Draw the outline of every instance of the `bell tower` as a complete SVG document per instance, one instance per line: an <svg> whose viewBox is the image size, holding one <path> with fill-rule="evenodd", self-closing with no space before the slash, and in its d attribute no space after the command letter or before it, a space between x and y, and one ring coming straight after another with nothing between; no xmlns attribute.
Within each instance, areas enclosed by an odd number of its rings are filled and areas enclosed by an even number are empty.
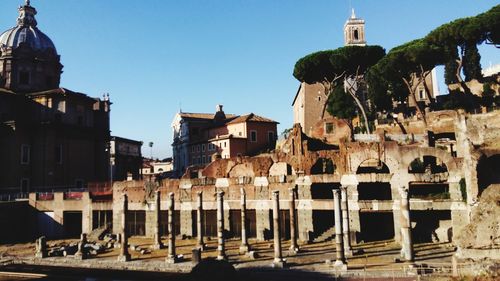
<svg viewBox="0 0 500 281"><path fill-rule="evenodd" d="M344 26L344 41L345 46L366 46L365 31L365 23L364 19L357 18L353 8L350 18L346 22Z"/></svg>

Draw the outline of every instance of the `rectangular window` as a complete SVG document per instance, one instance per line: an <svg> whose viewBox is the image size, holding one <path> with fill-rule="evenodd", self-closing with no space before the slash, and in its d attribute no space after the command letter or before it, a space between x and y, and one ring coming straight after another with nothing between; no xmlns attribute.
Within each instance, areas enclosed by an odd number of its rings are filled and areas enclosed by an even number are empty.
<svg viewBox="0 0 500 281"><path fill-rule="evenodd" d="M200 150L200 145L197 145L197 147L196 151L199 152Z"/></svg>
<svg viewBox="0 0 500 281"><path fill-rule="evenodd" d="M270 144L274 143L275 139L274 134L274 132L270 131L268 133L268 143Z"/></svg>
<svg viewBox="0 0 500 281"><path fill-rule="evenodd" d="M334 130L334 124L332 123L325 123L325 133L328 134L333 134Z"/></svg>
<svg viewBox="0 0 500 281"><path fill-rule="evenodd" d="M251 131L250 132L250 137L251 135L250 140L252 142L257 142L257 132L253 130Z"/></svg>
<svg viewBox="0 0 500 281"><path fill-rule="evenodd" d="M426 98L425 89L421 88L419 90L419 99L421 100L425 100Z"/></svg>
<svg viewBox="0 0 500 281"><path fill-rule="evenodd" d="M195 152L195 146L191 146L191 152Z"/></svg>
<svg viewBox="0 0 500 281"><path fill-rule="evenodd" d="M30 162L30 151L31 153L30 145L22 144L21 147L21 164L29 164Z"/></svg>
<svg viewBox="0 0 500 281"><path fill-rule="evenodd" d="M21 187L20 185L21 189L21 193L27 193L29 192L30 184L30 179L28 178L22 178L21 181Z"/></svg>
<svg viewBox="0 0 500 281"><path fill-rule="evenodd" d="M206 148L205 144L202 144L201 147L201 151L204 152L205 152L205 148Z"/></svg>
<svg viewBox="0 0 500 281"><path fill-rule="evenodd" d="M54 153L55 162L58 164L62 164L63 162L63 146L60 144L55 146L55 155Z"/></svg>
<svg viewBox="0 0 500 281"><path fill-rule="evenodd" d="M202 157L202 164L205 164L206 162L206 158L204 154Z"/></svg>
<svg viewBox="0 0 500 281"><path fill-rule="evenodd" d="M224 142L224 147L227 147L227 142Z"/></svg>
<svg viewBox="0 0 500 281"><path fill-rule="evenodd" d="M66 109L66 105L65 101L59 101L57 105L57 110L60 112L65 113Z"/></svg>

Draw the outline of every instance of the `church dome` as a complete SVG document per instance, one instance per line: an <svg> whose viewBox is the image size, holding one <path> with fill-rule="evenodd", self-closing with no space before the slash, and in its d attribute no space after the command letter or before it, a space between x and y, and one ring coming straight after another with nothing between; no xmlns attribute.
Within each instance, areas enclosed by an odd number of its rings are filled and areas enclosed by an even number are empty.
<svg viewBox="0 0 500 281"><path fill-rule="evenodd" d="M37 28L37 22L35 18L36 13L36 9L30 5L30 1L27 0L25 4L19 8L19 15L16 26L4 32L0 36L0 47L5 48L5 47L14 49L18 47L23 43L28 46L37 51L43 51L50 49L57 53L55 46L50 38Z"/></svg>

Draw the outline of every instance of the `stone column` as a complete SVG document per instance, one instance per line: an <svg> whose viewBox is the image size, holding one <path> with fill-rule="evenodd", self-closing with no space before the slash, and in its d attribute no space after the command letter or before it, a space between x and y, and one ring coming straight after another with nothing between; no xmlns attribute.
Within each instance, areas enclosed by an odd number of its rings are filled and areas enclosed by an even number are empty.
<svg viewBox="0 0 500 281"><path fill-rule="evenodd" d="M347 187L343 186L340 187L341 197L341 205L343 228L342 226L343 232L343 242L345 254L347 256L352 256L352 252L350 234L349 219L348 204L347 191Z"/></svg>
<svg viewBox="0 0 500 281"><path fill-rule="evenodd" d="M38 258L46 258L48 255L46 240L46 238L45 236L41 236L40 238L36 240L36 246L35 257Z"/></svg>
<svg viewBox="0 0 500 281"><path fill-rule="evenodd" d="M175 204L174 197L174 193L170 192L168 196L168 233L168 253L166 258L166 262L169 263L175 263L177 260L176 252L175 247L175 236L174 215L175 210L174 205Z"/></svg>
<svg viewBox="0 0 500 281"><path fill-rule="evenodd" d="M205 248L205 246L203 238L203 224L202 226L203 218L203 193L204 192L200 191L197 194L197 243L196 247L203 251Z"/></svg>
<svg viewBox="0 0 500 281"><path fill-rule="evenodd" d="M335 226L335 230L336 236L335 240L336 244L336 259L335 266L342 266L346 264L343 242L342 220L341 211L340 204L341 206L339 191L338 189L333 189L334 201L334 208Z"/></svg>
<svg viewBox="0 0 500 281"><path fill-rule="evenodd" d="M84 249L85 244L87 244L87 234L82 232L80 241L78 242L77 251L74 255L74 258L79 260L83 260L87 258L87 254Z"/></svg>
<svg viewBox="0 0 500 281"><path fill-rule="evenodd" d="M412 242L411 227L410 212L409 203L408 190L404 188L400 188L400 193L401 197L400 204L401 213L400 220L401 230L402 244L401 257L407 261L413 261L414 257L413 243Z"/></svg>
<svg viewBox="0 0 500 281"><path fill-rule="evenodd" d="M227 258L225 251L224 230L224 217L223 198L224 192L220 191L218 192L217 193L217 229L218 241L217 256L217 260L226 260Z"/></svg>
<svg viewBox="0 0 500 281"><path fill-rule="evenodd" d="M124 261L122 262L130 261L131 259L130 253L128 251L128 237L126 231L126 225L128 209L128 197L125 193L123 196L121 220L121 230L120 228L121 236L121 240L120 253L118 257L118 261Z"/></svg>
<svg viewBox="0 0 500 281"><path fill-rule="evenodd" d="M241 244L239 250L240 254L244 254L248 252L250 249L248 242L246 230L247 223L246 216L246 195L245 191L243 187L241 187L240 190L240 197L241 209L240 207L241 215Z"/></svg>
<svg viewBox="0 0 500 281"><path fill-rule="evenodd" d="M279 198L279 191L275 189L272 193L273 205L273 223L274 245L274 254L273 267L284 267L285 263L282 257L281 233L280 228L280 221Z"/></svg>
<svg viewBox="0 0 500 281"><path fill-rule="evenodd" d="M290 243L289 254L293 255L297 253L299 249L297 242L297 228L295 215L296 211L295 200L295 188L289 188L289 194L290 198L289 203L290 227L290 238L291 242Z"/></svg>
<svg viewBox="0 0 500 281"><path fill-rule="evenodd" d="M312 241L312 237L311 234L314 233L312 198L311 189L312 182L309 176L304 176L299 173L298 176L299 176L295 182L297 189L297 198L298 202L297 207L297 223L301 227L297 228L298 234L298 240L304 243L308 243Z"/></svg>
<svg viewBox="0 0 500 281"><path fill-rule="evenodd" d="M155 213L154 217L155 221L154 228L153 249L161 249L163 248L163 244L161 240L161 236L160 229L161 228L160 224L160 220L161 216L160 217L161 210L161 206L160 208L161 202L161 194L159 190L158 189L155 193Z"/></svg>

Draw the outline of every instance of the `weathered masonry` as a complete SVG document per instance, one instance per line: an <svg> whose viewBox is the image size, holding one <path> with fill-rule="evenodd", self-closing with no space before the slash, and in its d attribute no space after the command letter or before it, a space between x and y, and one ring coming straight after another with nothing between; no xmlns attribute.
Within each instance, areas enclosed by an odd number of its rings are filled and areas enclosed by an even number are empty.
<svg viewBox="0 0 500 281"><path fill-rule="evenodd" d="M107 225L117 234L120 230L123 193L129 197L126 230L129 235L154 237L157 221L155 191L160 190L160 234L167 235L167 195L172 192L175 198L174 229L176 234L195 238L201 230L203 235L217 237L217 209L216 192L223 192L223 214L225 237L241 237L241 195L246 195L246 237L267 240L273 238L272 192L279 191L280 205L279 226L283 239L290 239L290 192L295 192L295 220L298 240L304 242L332 239L335 235L333 190L345 191L347 206L342 202L343 217L349 219L345 234L351 243L390 239L403 244L408 229L414 242L452 241L456 235L469 221L470 213L480 193L491 183L498 183L497 175L488 169L499 169L500 149L495 147L499 139L499 124L500 112L467 116L451 111L430 113L436 115L428 128L434 129L423 135L402 136L374 135L363 141L342 141L336 145L309 138L301 133L300 126L295 126L289 137L276 152L249 158L220 159L199 170L189 169L183 178L166 180L157 183L137 181L117 182L113 184L112 198L94 195L93 191L82 193L78 199L61 193L46 197L30 194L30 204L53 219L55 225L64 229L75 227L74 234ZM197 226L198 209L202 212L200 231ZM43 229L48 236L65 233ZM203 194L202 207L198 207L198 192ZM68 222L79 225L67 227Z"/></svg>

